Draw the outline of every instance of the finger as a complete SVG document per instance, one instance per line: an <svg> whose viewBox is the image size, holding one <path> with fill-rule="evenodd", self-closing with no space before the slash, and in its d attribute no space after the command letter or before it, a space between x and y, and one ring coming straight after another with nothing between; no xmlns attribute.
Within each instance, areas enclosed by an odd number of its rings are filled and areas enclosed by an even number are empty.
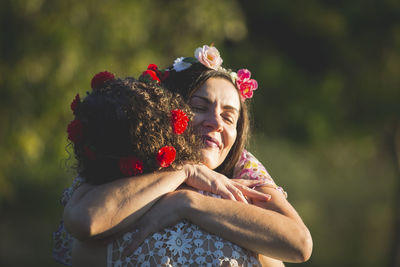
<svg viewBox="0 0 400 267"><path fill-rule="evenodd" d="M211 188L210 192L221 196L222 198L236 201L236 199L234 195L232 194L230 190L228 190L227 185L220 182L215 181L211 183Z"/></svg>
<svg viewBox="0 0 400 267"><path fill-rule="evenodd" d="M231 185L230 190L233 195L237 201L242 202L248 204L248 203L241 190L236 187L237 186Z"/></svg>
<svg viewBox="0 0 400 267"><path fill-rule="evenodd" d="M236 191L235 189L235 194L234 194L236 198L236 200L244 203L248 204L248 202L241 191L239 190Z"/></svg>
<svg viewBox="0 0 400 267"><path fill-rule="evenodd" d="M215 194L219 195L224 199L226 199L236 201L236 197L225 187L222 189L220 189L216 190Z"/></svg>
<svg viewBox="0 0 400 267"><path fill-rule="evenodd" d="M263 201L268 201L271 199L271 195L257 191L253 189L247 187L239 184L237 184L237 188L240 189L245 196L257 199Z"/></svg>
<svg viewBox="0 0 400 267"><path fill-rule="evenodd" d="M237 199L229 190L225 188L224 190L218 191L220 192L216 194L219 195L222 197L222 198L230 200L236 201Z"/></svg>

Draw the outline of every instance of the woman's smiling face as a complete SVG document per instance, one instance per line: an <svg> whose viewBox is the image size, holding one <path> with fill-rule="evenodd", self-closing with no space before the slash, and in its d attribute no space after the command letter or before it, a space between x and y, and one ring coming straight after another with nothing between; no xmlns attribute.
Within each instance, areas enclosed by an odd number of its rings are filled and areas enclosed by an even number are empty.
<svg viewBox="0 0 400 267"><path fill-rule="evenodd" d="M236 128L240 112L240 101L238 91L231 82L223 78L210 78L196 91L193 94L190 100L190 105L195 115L193 122L196 130L202 138L203 142L203 147L201 151L203 159L203 163L211 169L217 168L225 159L233 145L237 136L237 130Z"/></svg>

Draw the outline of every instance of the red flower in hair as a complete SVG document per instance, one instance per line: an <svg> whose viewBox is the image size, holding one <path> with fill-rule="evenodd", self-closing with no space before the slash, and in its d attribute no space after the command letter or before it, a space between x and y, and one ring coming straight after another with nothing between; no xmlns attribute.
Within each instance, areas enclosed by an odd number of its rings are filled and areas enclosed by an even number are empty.
<svg viewBox="0 0 400 267"><path fill-rule="evenodd" d="M154 81L158 83L160 83L160 80L155 71L151 70L147 69L149 70L144 71L141 76L145 81Z"/></svg>
<svg viewBox="0 0 400 267"><path fill-rule="evenodd" d="M72 111L73 111L74 115L75 113L75 111L77 107L80 103L80 98L79 94L76 94L76 95L70 106Z"/></svg>
<svg viewBox="0 0 400 267"><path fill-rule="evenodd" d="M159 73L158 66L155 64L149 64L147 70L152 70L158 74Z"/></svg>
<svg viewBox="0 0 400 267"><path fill-rule="evenodd" d="M157 65L155 64L149 64L147 70L148 71L152 71L156 74L157 78L151 76L153 81L162 82L169 76L169 72L165 70L159 70ZM143 76L147 75L145 70L145 72L141 75Z"/></svg>
<svg viewBox="0 0 400 267"><path fill-rule="evenodd" d="M112 80L115 78L114 74L111 73L107 71L103 71L105 72L100 72L95 75L92 79L91 82L91 86L93 90L94 90L100 87L104 82L108 80Z"/></svg>
<svg viewBox="0 0 400 267"><path fill-rule="evenodd" d="M161 71L159 75L161 82L163 82L169 75L169 71L165 70L166 71Z"/></svg>
<svg viewBox="0 0 400 267"><path fill-rule="evenodd" d="M164 168L170 166L171 164L175 159L176 155L176 151L174 147L170 146L164 146L159 150L156 158L160 166Z"/></svg>
<svg viewBox="0 0 400 267"><path fill-rule="evenodd" d="M175 134L182 134L186 129L188 125L189 118L187 117L186 113L179 109L176 109L171 111L171 117L172 127Z"/></svg>
<svg viewBox="0 0 400 267"><path fill-rule="evenodd" d="M82 122L76 119L69 123L67 130L68 134L68 139L74 143L76 144L80 142L82 140L83 136L83 127Z"/></svg>
<svg viewBox="0 0 400 267"><path fill-rule="evenodd" d="M141 161L135 157L131 156L132 157L121 157L119 163L119 167L122 174L126 176L133 176L139 174L141 174L143 171L143 165L142 161Z"/></svg>
<svg viewBox="0 0 400 267"><path fill-rule="evenodd" d="M93 160L97 159L96 158L96 155L89 147L85 145L83 148L84 150L84 152L88 159Z"/></svg>

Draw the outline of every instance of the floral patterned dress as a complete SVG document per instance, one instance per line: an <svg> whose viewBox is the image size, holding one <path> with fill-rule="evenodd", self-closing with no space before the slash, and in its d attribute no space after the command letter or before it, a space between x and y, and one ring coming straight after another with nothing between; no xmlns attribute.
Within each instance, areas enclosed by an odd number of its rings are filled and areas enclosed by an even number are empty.
<svg viewBox="0 0 400 267"><path fill-rule="evenodd" d="M258 259L256 254L216 235L209 233L198 226L188 221L184 220L171 227L169 227L148 237L139 248L130 255L123 255L123 251L127 247L134 236L135 232L128 232L122 237L108 244L107 267L126 266L260 266ZM244 150L234 170L234 177L244 179L260 180L260 185L268 185L282 192L286 197L287 195L282 188L277 186L264 167L250 152ZM62 221L59 227L53 235L54 244L53 255L56 261L67 265L71 265L72 237L65 229ZM64 191L61 204L65 205L72 195L74 191L84 180L80 178L76 178L71 186ZM200 193L214 197L220 198L220 196L206 192L200 191Z"/></svg>

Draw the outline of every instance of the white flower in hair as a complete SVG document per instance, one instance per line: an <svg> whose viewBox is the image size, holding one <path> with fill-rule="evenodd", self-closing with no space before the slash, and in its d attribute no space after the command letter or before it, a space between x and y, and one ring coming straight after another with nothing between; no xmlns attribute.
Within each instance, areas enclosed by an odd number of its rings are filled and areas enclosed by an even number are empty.
<svg viewBox="0 0 400 267"><path fill-rule="evenodd" d="M238 77L237 73L232 71L231 73L230 71L230 76L233 83L236 84L236 79L237 81Z"/></svg>
<svg viewBox="0 0 400 267"><path fill-rule="evenodd" d="M180 57L176 59L175 60L173 65L173 69L177 72L179 72L185 70L191 66L192 64L192 63L184 61L185 57Z"/></svg>

